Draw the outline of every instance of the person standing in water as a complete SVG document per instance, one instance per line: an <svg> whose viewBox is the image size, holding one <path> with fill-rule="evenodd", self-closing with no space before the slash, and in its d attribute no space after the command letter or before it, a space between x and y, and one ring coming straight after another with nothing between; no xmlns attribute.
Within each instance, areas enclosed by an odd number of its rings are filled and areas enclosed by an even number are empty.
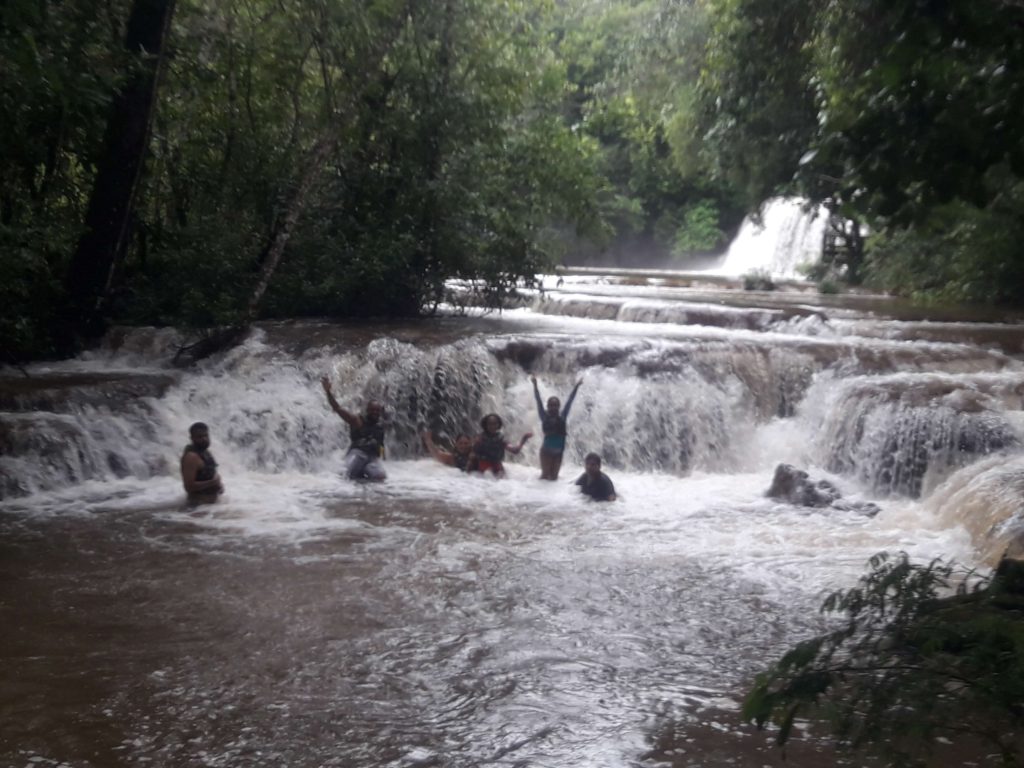
<svg viewBox="0 0 1024 768"><path fill-rule="evenodd" d="M561 411L559 398L553 396L547 399L546 409L543 404L536 377L531 375L536 403L544 437L539 453L542 480L557 481L566 445L567 427L567 417L582 381L577 381Z"/></svg>
<svg viewBox="0 0 1024 768"><path fill-rule="evenodd" d="M532 436L532 432L525 433L517 445L506 442L505 438L501 431L503 423L500 417L496 413L485 415L481 421L482 434L477 437L473 447L473 452L477 461L477 470L484 473L491 471L495 476L503 477L505 473L503 462L506 451L517 455Z"/></svg>
<svg viewBox="0 0 1024 768"><path fill-rule="evenodd" d="M575 485L579 486L582 493L595 501L615 501L617 497L611 479L601 471L601 457L596 453L591 452L585 458L585 472L575 481Z"/></svg>
<svg viewBox="0 0 1024 768"><path fill-rule="evenodd" d="M190 504L210 503L215 502L218 496L225 491L217 469L218 465L209 450L210 440L208 425L198 421L189 427L190 443L185 447L180 464L183 484Z"/></svg>
<svg viewBox="0 0 1024 768"><path fill-rule="evenodd" d="M456 437L452 451L443 450L434 443L430 430L426 430L421 434L425 446L434 459L441 463L455 468L465 472L474 471L475 458L473 454L473 444L471 438L465 434L460 434Z"/></svg>
<svg viewBox="0 0 1024 768"><path fill-rule="evenodd" d="M331 408L348 424L350 432L350 447L345 459L347 478L352 479L364 479L374 481L382 481L386 479L386 472L382 464L382 458L384 454L384 427L381 421L383 414L383 406L378 401L372 400L368 402L362 415L352 413L341 407L333 395L332 386L328 377L323 375L321 382Z"/></svg>

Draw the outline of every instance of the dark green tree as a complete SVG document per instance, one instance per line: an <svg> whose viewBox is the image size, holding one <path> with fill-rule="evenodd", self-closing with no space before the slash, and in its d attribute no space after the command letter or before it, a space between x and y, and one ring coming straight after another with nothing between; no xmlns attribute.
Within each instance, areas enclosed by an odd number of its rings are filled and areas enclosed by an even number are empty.
<svg viewBox="0 0 1024 768"><path fill-rule="evenodd" d="M745 212L727 180L714 181L708 165L696 156L696 147L686 127L693 116L695 87L702 63L709 27L703 4L684 0L636 0L630 3L605 0L574 0L564 5L558 29L558 52L566 60L574 94L566 117L597 142L602 171L609 181L608 189L598 203L615 229L615 246L624 253L641 250L684 259L692 253L720 250Z"/></svg>
<svg viewBox="0 0 1024 768"><path fill-rule="evenodd" d="M879 752L900 766L924 763L941 736L975 750L980 764L987 759L1006 766L1020 765L1024 750L1024 563L1005 560L989 581L937 560L925 565L914 564L905 553L893 559L883 554L872 558L870 571L855 588L834 593L824 602L823 611L841 615L834 630L798 645L758 679L744 706L744 715L761 726L771 721L779 726L777 743L785 745L798 718L818 718L828 723L838 744L846 749Z"/></svg>
<svg viewBox="0 0 1024 768"><path fill-rule="evenodd" d="M1006 203L1024 173L1024 85L1024 8L1013 2L837 0L830 2L791 1L784 12L759 0L717 0L712 5L714 24L696 118L688 128L716 173L742 187L750 204L779 193L798 194L829 205L837 214L868 223L880 244L866 265L866 278L885 288L935 297L995 295L1004 300L1020 302L1024 287L1008 292L999 287L1019 283L1020 247L1001 242L995 258L980 255L987 243L972 224L982 219L1013 232L1019 230L1019 216ZM912 251L919 253L937 246L977 254L978 260L955 258L960 271L914 267L911 259L887 269L882 261L903 261L899 251L884 244L918 240ZM952 283L935 288L934 273L949 274ZM895 273L911 280L891 282ZM862 265L848 264L852 276Z"/></svg>
<svg viewBox="0 0 1024 768"><path fill-rule="evenodd" d="M95 337L103 331L107 312L104 306L110 293L114 272L125 256L148 145L164 51L174 7L174 0L133 0L127 21L124 46L128 56L126 73L111 101L102 149L96 164L96 173L86 213L83 233L72 256L66 279L66 301L62 335L69 339L75 336Z"/></svg>
<svg viewBox="0 0 1024 768"><path fill-rule="evenodd" d="M78 239L92 180L93 162L103 135L111 99L118 86L125 56L122 31L126 11L121 2L101 3L91 0L52 2L41 0L11 0L0 7L0 150L0 360L10 362L53 353L52 329L56 322L56 310L63 305L62 290L68 257Z"/></svg>

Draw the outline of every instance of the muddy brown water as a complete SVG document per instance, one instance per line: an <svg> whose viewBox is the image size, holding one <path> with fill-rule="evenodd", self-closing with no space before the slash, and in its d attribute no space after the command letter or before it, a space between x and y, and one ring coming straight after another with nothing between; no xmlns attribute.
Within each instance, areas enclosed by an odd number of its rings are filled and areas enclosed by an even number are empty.
<svg viewBox="0 0 1024 768"><path fill-rule="evenodd" d="M738 714L751 679L786 649L828 626L817 610L825 593L854 584L870 556L883 549L980 562L968 535L951 520L938 521L926 504L861 480L887 446L851 434L819 448L822 424L843 424L832 403L897 430L883 392L913 393L934 378L938 398L992 417L1010 452L1019 422L1019 341L1012 327L876 318L867 299L821 302L824 328L775 334L512 313L411 323L271 323L236 351L189 372L165 365L177 341L165 333L124 333L90 358L34 369L35 385L7 375L5 408L37 409L1 415L24 455L0 457L12 494L0 504L0 766L104 767L407 766L552 768L876 766L875 762L834 752L821 735L802 735L783 753ZM537 480L535 446L511 462L506 482L467 478L426 460L415 436L422 421L454 429L472 427L481 409L501 409L512 435L535 427L529 372L539 375L545 392L564 394L584 374L561 483ZM342 425L326 407L317 381L327 372L343 397L384 396L396 418L385 486L356 485L337 475L346 442ZM819 476L836 445L854 469L834 481L848 498L879 503L877 517L795 507L763 497L777 462L791 461ZM187 509L174 469L189 422L207 419L229 493L215 506ZM570 485L589 446L602 447L622 499L614 505L585 504ZM730 296L718 302L762 309L813 300ZM950 438L914 410L923 445ZM957 768L979 758L945 752L938 766Z"/></svg>
<svg viewBox="0 0 1024 768"><path fill-rule="evenodd" d="M736 704L751 676L792 637L818 626L808 594L786 604L724 563L663 557L644 547L613 550L615 519L575 525L579 510L508 520L478 509L374 495L326 500L325 529L294 537L253 536L232 527L231 515L211 529L212 509L95 507L87 514L43 518L0 516L0 680L0 764L15 766L482 766L782 766L869 765L837 756L821 739L798 739L785 754L737 715Z"/></svg>

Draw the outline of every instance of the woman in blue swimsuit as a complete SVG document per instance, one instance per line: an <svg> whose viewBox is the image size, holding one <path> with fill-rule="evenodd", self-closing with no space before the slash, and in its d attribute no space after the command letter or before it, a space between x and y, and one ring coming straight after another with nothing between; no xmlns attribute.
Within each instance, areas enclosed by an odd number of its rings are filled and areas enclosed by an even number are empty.
<svg viewBox="0 0 1024 768"><path fill-rule="evenodd" d="M566 444L568 415L578 390L582 383L582 379L575 384L563 408L559 411L560 399L554 396L548 398L545 409L535 376L531 376L538 413L542 423L543 435L543 442L540 449L541 479L553 481L557 480Z"/></svg>

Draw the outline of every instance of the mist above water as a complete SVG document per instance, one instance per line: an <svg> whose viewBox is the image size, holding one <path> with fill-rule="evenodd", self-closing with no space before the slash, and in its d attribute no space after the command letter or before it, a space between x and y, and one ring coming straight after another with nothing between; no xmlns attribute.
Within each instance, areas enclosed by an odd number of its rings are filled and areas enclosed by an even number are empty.
<svg viewBox="0 0 1024 768"><path fill-rule="evenodd" d="M794 198L776 198L766 202L759 214L745 219L720 263L707 268L707 272L724 276L739 277L755 274L778 279L805 279L807 268L821 261L825 231L830 214L824 206L809 206L805 200Z"/></svg>

